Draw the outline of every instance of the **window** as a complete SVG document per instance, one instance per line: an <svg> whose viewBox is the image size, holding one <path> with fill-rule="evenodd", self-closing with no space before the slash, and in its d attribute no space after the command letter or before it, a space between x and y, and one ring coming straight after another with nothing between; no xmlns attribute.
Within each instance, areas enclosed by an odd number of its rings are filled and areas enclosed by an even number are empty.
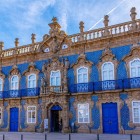
<svg viewBox="0 0 140 140"><path fill-rule="evenodd" d="M136 77L140 77L140 59L135 59L132 61L130 61L130 76L131 78Z"/></svg>
<svg viewBox="0 0 140 140"><path fill-rule="evenodd" d="M77 83L87 83L88 81L88 68L84 67L79 67L81 68L77 69Z"/></svg>
<svg viewBox="0 0 140 140"><path fill-rule="evenodd" d="M105 62L102 66L102 81L109 80L114 80L114 64L111 62Z"/></svg>
<svg viewBox="0 0 140 140"><path fill-rule="evenodd" d="M34 74L32 74L28 76L28 88L35 88L36 86L36 75Z"/></svg>
<svg viewBox="0 0 140 140"><path fill-rule="evenodd" d="M27 111L27 123L36 123L36 107L34 106L28 106Z"/></svg>
<svg viewBox="0 0 140 140"><path fill-rule="evenodd" d="M3 89L3 81L0 77L0 91L4 90Z"/></svg>
<svg viewBox="0 0 140 140"><path fill-rule="evenodd" d="M89 123L89 104L87 103L83 103L85 104L78 104L78 123Z"/></svg>
<svg viewBox="0 0 140 140"><path fill-rule="evenodd" d="M11 78L11 90L17 90L19 86L19 80L17 75L13 75Z"/></svg>
<svg viewBox="0 0 140 140"><path fill-rule="evenodd" d="M0 106L0 125L2 122L2 108Z"/></svg>
<svg viewBox="0 0 140 140"><path fill-rule="evenodd" d="M53 86L60 86L61 84L61 80L60 71L59 70L57 71L51 71L50 80L50 85Z"/></svg>
<svg viewBox="0 0 140 140"><path fill-rule="evenodd" d="M140 123L140 101L133 101L132 103L132 107L133 111L132 109L133 115L133 122L136 123Z"/></svg>

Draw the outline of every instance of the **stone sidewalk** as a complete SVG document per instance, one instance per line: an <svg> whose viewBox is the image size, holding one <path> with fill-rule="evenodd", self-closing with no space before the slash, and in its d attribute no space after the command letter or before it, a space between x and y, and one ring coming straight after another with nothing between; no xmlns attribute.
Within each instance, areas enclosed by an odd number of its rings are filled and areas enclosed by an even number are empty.
<svg viewBox="0 0 140 140"><path fill-rule="evenodd" d="M21 140L21 139L21 135L23 135L23 139L22 140L45 140L45 134L46 133L36 133L20 132L0 132L0 140L3 140L3 133L5 135L5 139L4 140ZM130 137L130 135L119 135L111 134L113 135L109 134L100 134L99 136L99 140L131 140ZM83 134L72 133L71 135L71 139L70 140L97 140L97 135L95 134L85 134L81 133ZM46 140L69 140L69 135L69 134L53 133L47 133L47 138ZM140 135L133 135L132 140L140 140Z"/></svg>

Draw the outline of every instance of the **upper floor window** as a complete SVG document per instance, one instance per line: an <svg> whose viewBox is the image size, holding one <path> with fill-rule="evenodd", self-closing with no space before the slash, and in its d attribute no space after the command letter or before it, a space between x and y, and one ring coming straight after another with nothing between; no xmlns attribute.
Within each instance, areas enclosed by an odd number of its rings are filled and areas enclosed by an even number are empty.
<svg viewBox="0 0 140 140"><path fill-rule="evenodd" d="M28 106L27 109L27 123L36 123L36 106Z"/></svg>
<svg viewBox="0 0 140 140"><path fill-rule="evenodd" d="M3 85L3 81L0 77L0 91L2 91Z"/></svg>
<svg viewBox="0 0 140 140"><path fill-rule="evenodd" d="M11 78L11 90L17 90L19 86L19 79L17 75L13 75Z"/></svg>
<svg viewBox="0 0 140 140"><path fill-rule="evenodd" d="M50 78L50 85L53 86L60 86L61 84L61 75L59 70L57 71L51 71Z"/></svg>
<svg viewBox="0 0 140 140"><path fill-rule="evenodd" d="M0 106L0 125L2 122L2 108Z"/></svg>
<svg viewBox="0 0 140 140"><path fill-rule="evenodd" d="M35 88L36 86L36 75L34 74L32 74L28 76L28 88Z"/></svg>
<svg viewBox="0 0 140 140"><path fill-rule="evenodd" d="M82 104L78 104L78 123L89 123L89 104L88 103L84 103Z"/></svg>
<svg viewBox="0 0 140 140"><path fill-rule="evenodd" d="M140 77L140 59L135 59L132 61L130 61L130 76L131 78L136 77Z"/></svg>
<svg viewBox="0 0 140 140"><path fill-rule="evenodd" d="M102 66L102 81L109 80L114 80L114 64L111 62L105 62Z"/></svg>
<svg viewBox="0 0 140 140"><path fill-rule="evenodd" d="M86 67L81 67L77 69L77 83L87 83L88 81L88 68Z"/></svg>
<svg viewBox="0 0 140 140"><path fill-rule="evenodd" d="M136 123L140 123L140 101L134 101L133 100L132 105L133 118L133 122Z"/></svg>

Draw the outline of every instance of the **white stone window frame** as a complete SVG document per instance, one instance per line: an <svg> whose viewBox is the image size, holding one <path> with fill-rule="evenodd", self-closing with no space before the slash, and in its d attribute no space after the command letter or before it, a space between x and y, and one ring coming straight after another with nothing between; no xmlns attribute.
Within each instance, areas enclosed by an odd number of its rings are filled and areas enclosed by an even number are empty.
<svg viewBox="0 0 140 140"><path fill-rule="evenodd" d="M17 75L13 75L10 80L10 89L13 90L18 90L19 88L19 76ZM11 80L15 77L17 77L17 81L15 81Z"/></svg>
<svg viewBox="0 0 140 140"><path fill-rule="evenodd" d="M132 101L132 116L133 120L132 118L134 124L135 123L139 124L140 123L140 105L139 106L139 107L135 107L134 105L134 103L139 103L140 104L140 102L140 101ZM134 109L137 108L139 112L139 122L135 122L134 111Z"/></svg>
<svg viewBox="0 0 140 140"><path fill-rule="evenodd" d="M82 123L82 124L85 123L90 123L90 118L89 107L89 103L79 103L77 106L78 110L77 108L78 114L78 123ZM81 122L80 120L79 113L81 109L79 109L80 104L81 105L87 105L87 110L88 114L87 112L88 116L87 119L89 120L86 122L84 120L86 118L86 117L81 118L83 119L83 121Z"/></svg>
<svg viewBox="0 0 140 140"><path fill-rule="evenodd" d="M114 70L114 64L113 63L109 61L110 62L106 62L102 64L101 69L102 77L102 81L114 80L115 79ZM111 64L112 65L113 77L112 76L111 80L109 76L108 80L103 80L105 79L104 76L104 72L105 70L103 68L105 64ZM109 75L109 70L107 70L107 74Z"/></svg>
<svg viewBox="0 0 140 140"><path fill-rule="evenodd" d="M0 124L2 124L3 120L2 122L3 115L3 111L1 106L0 108L0 112L1 116L0 120Z"/></svg>
<svg viewBox="0 0 140 140"><path fill-rule="evenodd" d="M27 88L36 88L37 86L37 78L36 74L32 73L28 75L28 77ZM35 85L32 87L32 86L31 87L29 83L32 82L35 81ZM33 79L28 79L32 76L36 77ZM33 85L33 83L31 84L32 85Z"/></svg>
<svg viewBox="0 0 140 140"><path fill-rule="evenodd" d="M3 91L3 80L4 79L0 78L0 91Z"/></svg>
<svg viewBox="0 0 140 140"><path fill-rule="evenodd" d="M77 83L87 83L89 82L88 71L88 67L82 66L78 68L77 68ZM83 68L87 70L87 72L83 73L79 73L78 71L81 69ZM78 78L80 74L82 74L82 82L80 82L78 79L80 78ZM87 80L88 81L84 82L84 78L83 75L86 74L87 76Z"/></svg>
<svg viewBox="0 0 140 140"><path fill-rule="evenodd" d="M36 122L36 111L37 113L36 108L36 106L28 106L27 109L27 123L31 124L35 124ZM35 112L35 116L34 117L35 121L34 122L32 117L31 119L30 117L31 121L29 119L29 114L31 111L31 117L34 111ZM35 108L34 110L29 110L29 108Z"/></svg>
<svg viewBox="0 0 140 140"><path fill-rule="evenodd" d="M50 73L50 86L57 86L61 86L61 74L60 70L55 70L57 71L52 70ZM59 77L57 76L52 76L53 71L55 74L55 72L59 72ZM54 78L55 79L55 83L56 84L52 85L52 80L51 82L52 78ZM57 80L56 79L59 78L60 78L60 84L57 85Z"/></svg>
<svg viewBox="0 0 140 140"><path fill-rule="evenodd" d="M135 58L129 62L129 69L130 69L130 78L136 78L132 76L132 68L135 68L136 69L137 74L136 75L138 75L138 66L131 66L134 61L138 60L140 62L140 59L139 58ZM138 77L136 76L136 77ZM140 66L139 66L140 67ZM140 77L140 76L139 77Z"/></svg>

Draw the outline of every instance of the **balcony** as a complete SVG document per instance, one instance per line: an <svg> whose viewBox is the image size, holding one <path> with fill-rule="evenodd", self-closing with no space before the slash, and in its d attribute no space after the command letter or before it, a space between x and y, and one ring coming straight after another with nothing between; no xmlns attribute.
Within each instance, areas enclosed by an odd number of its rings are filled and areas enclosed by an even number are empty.
<svg viewBox="0 0 140 140"><path fill-rule="evenodd" d="M70 86L70 92L73 93L78 93L91 92L93 91L93 83L92 82L90 83L84 83L74 84Z"/></svg>
<svg viewBox="0 0 140 140"><path fill-rule="evenodd" d="M40 92L40 88L36 87L38 88L31 88L21 89L21 97L25 97L38 96Z"/></svg>
<svg viewBox="0 0 140 140"><path fill-rule="evenodd" d="M102 81L96 82L94 84L94 91L103 91L114 90L118 90L123 89L123 80L110 80L106 81Z"/></svg>
<svg viewBox="0 0 140 140"><path fill-rule="evenodd" d="M0 91L0 99L11 98L16 98L27 97L38 96L40 93L40 88L36 87L38 88L31 88L16 90L2 91Z"/></svg>
<svg viewBox="0 0 140 140"><path fill-rule="evenodd" d="M19 98L20 96L20 90L11 90L7 91L3 91L3 98Z"/></svg>
<svg viewBox="0 0 140 140"><path fill-rule="evenodd" d="M72 93L82 93L98 91L103 91L118 90L123 90L124 85L123 84L123 80L110 80L108 81L104 81L94 82L94 83L92 82L88 83L84 83L74 84L70 86L69 91Z"/></svg>
<svg viewBox="0 0 140 140"><path fill-rule="evenodd" d="M135 77L137 78L132 78L124 79L124 89L129 89L140 88L140 77Z"/></svg>
<svg viewBox="0 0 140 140"><path fill-rule="evenodd" d="M52 92L61 93L63 91L62 86L50 86L50 91Z"/></svg>

